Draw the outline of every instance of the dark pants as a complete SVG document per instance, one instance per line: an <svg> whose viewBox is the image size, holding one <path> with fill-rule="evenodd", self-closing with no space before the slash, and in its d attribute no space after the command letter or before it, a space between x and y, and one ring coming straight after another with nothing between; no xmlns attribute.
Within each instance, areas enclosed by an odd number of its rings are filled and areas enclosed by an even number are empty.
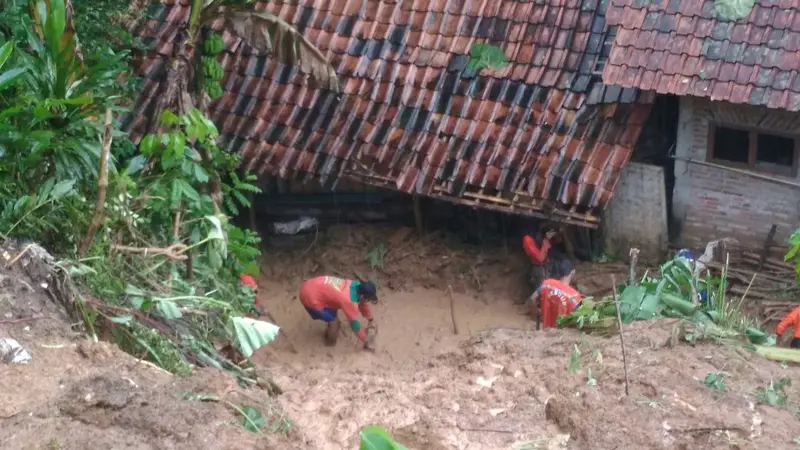
<svg viewBox="0 0 800 450"><path fill-rule="evenodd" d="M791 342L790 346L791 348L800 349L800 338L794 338Z"/></svg>
<svg viewBox="0 0 800 450"><path fill-rule="evenodd" d="M550 278L554 278L559 279L569 274L572 269L572 265L568 259L552 259L541 265L532 265L530 272L529 281L532 288L537 290L544 280Z"/></svg>
<svg viewBox="0 0 800 450"><path fill-rule="evenodd" d="M330 323L335 321L337 316L336 311L329 308L324 308L320 311L316 310L306 307L307 310L312 319L319 320Z"/></svg>
<svg viewBox="0 0 800 450"><path fill-rule="evenodd" d="M532 265L530 270L529 279L528 281L531 287L535 290L539 288L539 287L545 279L549 278L552 271L551 266L552 266L552 262L547 262L542 265Z"/></svg>

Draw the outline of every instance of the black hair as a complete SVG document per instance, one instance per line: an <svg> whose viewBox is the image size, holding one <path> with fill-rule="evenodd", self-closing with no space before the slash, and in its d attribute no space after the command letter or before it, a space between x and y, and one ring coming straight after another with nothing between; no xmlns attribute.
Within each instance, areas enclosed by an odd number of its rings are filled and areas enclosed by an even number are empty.
<svg viewBox="0 0 800 450"><path fill-rule="evenodd" d="M568 259L557 259L552 261L552 276L555 278L562 278L570 274L574 270L574 266L572 262Z"/></svg>

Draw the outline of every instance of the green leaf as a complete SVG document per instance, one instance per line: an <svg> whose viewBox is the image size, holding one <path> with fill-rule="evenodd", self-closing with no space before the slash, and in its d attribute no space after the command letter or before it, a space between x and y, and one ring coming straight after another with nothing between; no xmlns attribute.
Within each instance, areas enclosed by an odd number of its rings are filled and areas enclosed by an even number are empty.
<svg viewBox="0 0 800 450"><path fill-rule="evenodd" d="M198 183L204 183L208 182L209 178L208 174L206 172L200 165L196 164L193 165L194 169L194 174L195 178Z"/></svg>
<svg viewBox="0 0 800 450"><path fill-rule="evenodd" d="M138 172L146 166L147 159L144 155L138 155L133 158L130 161L127 168L127 172L132 175Z"/></svg>
<svg viewBox="0 0 800 450"><path fill-rule="evenodd" d="M620 308L620 312L623 322L627 324L635 320L638 315L647 291L646 287L634 285L631 285L626 287L619 297Z"/></svg>
<svg viewBox="0 0 800 450"><path fill-rule="evenodd" d="M0 73L0 90L1 90L8 86L25 72L25 68L16 68L5 72Z"/></svg>
<svg viewBox="0 0 800 450"><path fill-rule="evenodd" d="M2 68L12 53L14 49L14 45L13 41L10 41L0 46L0 68Z"/></svg>
<svg viewBox="0 0 800 450"><path fill-rule="evenodd" d="M257 263L254 261L252 261L248 263L242 268L242 273L248 275L255 276L259 275L259 267Z"/></svg>
<svg viewBox="0 0 800 450"><path fill-rule="evenodd" d="M396 443L386 430L382 427L376 426L366 426L359 432L360 442L359 450L407 450L407 448L400 444Z"/></svg>
<svg viewBox="0 0 800 450"><path fill-rule="evenodd" d="M250 358L254 352L263 346L273 341L277 337L280 327L262 320L257 320L245 317L231 317L231 324L232 326L237 348L245 358Z"/></svg>
<svg viewBox="0 0 800 450"><path fill-rule="evenodd" d="M722 20L731 21L736 21L747 17L752 10L755 4L755 0L715 0L714 5L718 15Z"/></svg>
<svg viewBox="0 0 800 450"><path fill-rule="evenodd" d="M167 299L159 299L156 304L157 309L161 316L169 320L174 320L182 317L182 313L174 301Z"/></svg>
<svg viewBox="0 0 800 450"><path fill-rule="evenodd" d="M243 427L248 431L252 433L258 433L260 429L267 425L265 419L258 409L252 406L242 405L241 410L244 415L243 420Z"/></svg>
<svg viewBox="0 0 800 450"><path fill-rule="evenodd" d="M73 188L75 184L75 180L67 180L59 182L55 185L50 193L50 197L54 199L59 199L72 192Z"/></svg>
<svg viewBox="0 0 800 450"><path fill-rule="evenodd" d="M176 125L181 121L179 117L169 110L165 110L162 114L161 121L162 124L168 126Z"/></svg>
<svg viewBox="0 0 800 450"><path fill-rule="evenodd" d="M486 68L490 68L494 70L502 70L508 65L508 61L503 50L499 46L488 44L474 44L471 49L467 66L465 72L469 74L481 71Z"/></svg>
<svg viewBox="0 0 800 450"><path fill-rule="evenodd" d="M133 316L128 315L124 315L126 316L112 317L110 320L114 323L125 325L128 325L132 323L134 319Z"/></svg>
<svg viewBox="0 0 800 450"><path fill-rule="evenodd" d="M142 140L140 144L140 151L142 155L149 156L153 154L156 148L157 142L157 138L154 134L150 134L145 136Z"/></svg>

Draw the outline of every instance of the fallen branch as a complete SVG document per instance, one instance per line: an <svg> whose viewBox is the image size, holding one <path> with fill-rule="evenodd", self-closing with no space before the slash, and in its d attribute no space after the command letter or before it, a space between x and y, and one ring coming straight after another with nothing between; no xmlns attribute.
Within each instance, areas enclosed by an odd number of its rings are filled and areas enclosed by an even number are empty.
<svg viewBox="0 0 800 450"><path fill-rule="evenodd" d="M85 236L78 247L78 255L83 256L88 250L93 240L97 230L104 220L104 210L108 184L108 158L112 141L112 114L111 109L107 109L105 117L105 128L100 155L98 178L98 190L94 212Z"/></svg>
<svg viewBox="0 0 800 450"><path fill-rule="evenodd" d="M40 319L43 316L38 316L34 317L28 317L16 319L2 320L0 320L0 324L12 324L28 322Z"/></svg>
<svg viewBox="0 0 800 450"><path fill-rule="evenodd" d="M21 252L5 265L5 268L8 268L14 264L32 248L34 244L28 244Z"/></svg>
<svg viewBox="0 0 800 450"><path fill-rule="evenodd" d="M455 308L454 303L454 299L451 285L448 285L448 289L450 301L450 310L453 329L453 334L458 335L459 333L457 323L454 310Z"/></svg>
<svg viewBox="0 0 800 450"><path fill-rule="evenodd" d="M624 372L625 384L625 395L629 397L629 383L628 372L624 339L623 334L623 326L621 316L619 300L616 285L616 281L614 275L611 275L613 291L613 294L616 310L619 328L619 332L622 354Z"/></svg>
<svg viewBox="0 0 800 450"><path fill-rule="evenodd" d="M187 259L187 256L183 253L189 248L183 244L174 244L166 248L150 247L141 248L139 247L133 247L121 245L114 245L113 248L120 251L128 253L141 254L145 257L149 255L163 255L170 259L183 261Z"/></svg>

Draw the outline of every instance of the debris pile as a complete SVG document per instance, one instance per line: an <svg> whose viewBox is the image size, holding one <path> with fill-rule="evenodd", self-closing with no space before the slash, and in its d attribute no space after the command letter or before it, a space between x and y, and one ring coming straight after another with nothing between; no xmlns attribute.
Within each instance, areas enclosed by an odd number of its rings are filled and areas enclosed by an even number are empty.
<svg viewBox="0 0 800 450"><path fill-rule="evenodd" d="M341 224L309 234L307 241L292 246L276 245L266 253L261 269L268 278L289 280L296 282L313 275L327 274L351 278L366 278L374 280L381 286L396 291L409 290L416 286L446 290L449 284L455 292L499 292L505 295L517 295L516 290L523 286L526 273L523 252L515 247L490 251L485 248L461 243L456 237L444 232L428 232L421 238L412 227L383 227ZM516 272L520 274L519 285L509 286L508 275Z"/></svg>
<svg viewBox="0 0 800 450"><path fill-rule="evenodd" d="M613 296L606 296L599 300L586 299L580 307L570 315L559 318L558 326L572 326L585 329L604 330L616 329L637 320L646 320L666 317L682 319L675 329L673 340L682 338L691 343L706 338L722 342L743 345L769 359L800 362L800 351L771 348L775 346L775 337L762 331L759 323L743 312L743 304L748 294L747 288L752 288L753 275L743 295L737 295L730 285L730 257L726 255L726 262L720 268L719 274L715 275L716 257L710 256L714 251L710 251L695 260L683 252L659 267L657 274L651 275L649 271L640 279L635 279L617 287ZM710 249L728 246L724 242L716 241L708 245ZM635 257L630 266L635 269Z"/></svg>

